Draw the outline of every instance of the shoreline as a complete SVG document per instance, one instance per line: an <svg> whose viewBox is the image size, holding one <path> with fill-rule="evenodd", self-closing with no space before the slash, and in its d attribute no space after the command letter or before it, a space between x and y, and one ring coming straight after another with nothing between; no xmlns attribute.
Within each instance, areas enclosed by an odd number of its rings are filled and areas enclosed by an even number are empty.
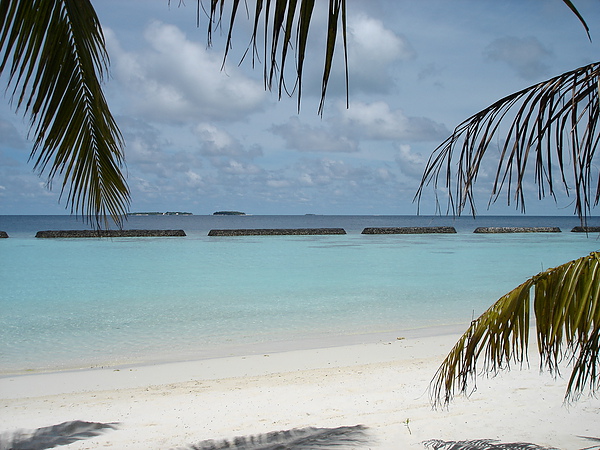
<svg viewBox="0 0 600 450"><path fill-rule="evenodd" d="M269 341L239 344L224 344L205 348L193 355L188 353L175 355L157 355L153 358L147 358L142 361L133 359L128 361L123 358L116 360L107 357L103 362L75 364L75 363L23 369L0 369L0 380L9 377L16 377L43 374L57 374L90 370L111 369L115 370L180 363L191 363L216 359L235 357L244 357L256 355L284 353L292 351L315 350L385 342L397 340L436 336L455 335L460 336L469 326L468 322L457 323L434 326L425 325L420 327L404 329L379 331L371 333L341 334L315 334L294 336L286 340Z"/></svg>
<svg viewBox="0 0 600 450"><path fill-rule="evenodd" d="M136 388L152 385L163 385L189 382L193 380L203 381L236 378L269 376L279 373L299 372L324 369L331 367L341 367L385 363L392 361L396 356L395 351L398 346L411 347L413 341L432 338L424 337L337 346L329 346L318 348L300 349L232 356L225 356L196 360L112 366L6 376L0 377L0 399L11 399L85 392L96 390L116 390ZM433 339L445 338L453 335L436 335ZM411 353L410 358L416 357Z"/></svg>
<svg viewBox="0 0 600 450"><path fill-rule="evenodd" d="M578 436L597 436L600 400L586 397L568 407L562 403L566 381L539 373L534 345L530 351L531 368L522 370L517 368L492 378L478 377L477 390L470 398L458 397L446 408L432 410L427 391L429 383L443 359L458 338L458 334L440 334L351 345L131 367L95 369L26 375L0 378L0 404L4 423L0 431L0 449L7 435L18 430L33 430L72 421L84 421L115 425L100 434L70 443L69 449L121 448L148 449L188 448L206 440L217 440L309 427L335 427L364 425L371 441L367 448L390 449L424 449L422 442L429 439L454 440L495 439L504 442L526 442L567 450L592 445Z"/></svg>

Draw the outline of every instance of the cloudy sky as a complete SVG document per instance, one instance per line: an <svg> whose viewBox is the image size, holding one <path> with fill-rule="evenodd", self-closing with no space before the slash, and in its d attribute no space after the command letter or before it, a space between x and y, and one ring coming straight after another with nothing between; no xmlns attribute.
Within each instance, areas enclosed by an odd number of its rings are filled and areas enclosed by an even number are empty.
<svg viewBox="0 0 600 450"><path fill-rule="evenodd" d="M239 210L254 214L414 214L418 210L413 198L429 155L460 121L511 92L599 59L600 51L600 7L597 0L578 0L574 2L591 26L592 43L579 22L560 0L348 0L350 104L346 109L341 53L337 59L322 118L317 114L324 47L323 15L315 16L305 75L300 113L295 99L264 91L261 66L253 68L250 59L237 65L247 46L250 23L240 16L232 52L222 71L224 40L216 36L211 49L207 48L205 19L197 29L195 0L182 7L175 0L129 0L93 0L106 36L111 62L111 77L104 87L110 105L126 140L127 179L132 194L131 211L186 211L206 215L218 210ZM10 109L6 96L0 104L0 214L67 214L56 189L48 191L45 178L36 176L28 159L32 144L27 141L27 121ZM573 206L568 198L539 202L532 188L526 207L529 214L572 214ZM481 194L477 210L483 214L515 213L514 204L507 208L505 198L487 210L491 172L483 168L478 187ZM422 214L434 214L431 189L420 208Z"/></svg>

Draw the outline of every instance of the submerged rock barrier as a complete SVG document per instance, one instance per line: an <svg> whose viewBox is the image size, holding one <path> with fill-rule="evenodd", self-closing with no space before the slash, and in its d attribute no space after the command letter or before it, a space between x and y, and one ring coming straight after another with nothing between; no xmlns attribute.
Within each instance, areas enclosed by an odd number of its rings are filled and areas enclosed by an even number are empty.
<svg viewBox="0 0 600 450"><path fill-rule="evenodd" d="M36 238L87 238L110 237L175 237L186 236L186 233L182 230L49 230L45 231L38 231L36 234Z"/></svg>
<svg viewBox="0 0 600 450"><path fill-rule="evenodd" d="M343 228L303 228L301 229L214 229L209 231L208 236L258 236L281 235L342 235L347 233Z"/></svg>
<svg viewBox="0 0 600 450"><path fill-rule="evenodd" d="M363 229L362 234L422 234L445 233L456 233L456 229L454 227L446 226L442 226L438 227L369 227Z"/></svg>
<svg viewBox="0 0 600 450"><path fill-rule="evenodd" d="M2 231L0 231L0 238L7 238L10 236L6 233L8 232Z"/></svg>
<svg viewBox="0 0 600 450"><path fill-rule="evenodd" d="M479 227L474 230L474 233L531 233L548 232L552 233L561 232L561 229L558 227Z"/></svg>
<svg viewBox="0 0 600 450"><path fill-rule="evenodd" d="M586 232L584 233L593 232L600 232L600 227L594 226L589 227L587 226L576 226L570 231L573 232Z"/></svg>

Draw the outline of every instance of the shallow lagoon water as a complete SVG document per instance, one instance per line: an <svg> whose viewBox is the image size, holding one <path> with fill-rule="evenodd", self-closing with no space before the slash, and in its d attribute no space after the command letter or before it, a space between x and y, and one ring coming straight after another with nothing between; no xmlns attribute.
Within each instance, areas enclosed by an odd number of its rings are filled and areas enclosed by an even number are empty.
<svg viewBox="0 0 600 450"><path fill-rule="evenodd" d="M12 237L0 241L0 373L191 359L284 348L286 342L310 342L309 346L371 333L402 333L407 330L467 323L502 295L532 275L600 248L598 236L569 232L578 222L576 218L489 217L460 219L404 216L151 216L130 218L127 228L183 228L189 236L182 238L56 239L35 239L36 230L85 228L69 216L0 216L0 228ZM344 227L349 234L336 236L279 236L207 237L210 228L299 228ZM444 235L360 235L362 228L370 226L420 226L454 224L459 233ZM563 233L472 234L474 227L485 226L560 226Z"/></svg>

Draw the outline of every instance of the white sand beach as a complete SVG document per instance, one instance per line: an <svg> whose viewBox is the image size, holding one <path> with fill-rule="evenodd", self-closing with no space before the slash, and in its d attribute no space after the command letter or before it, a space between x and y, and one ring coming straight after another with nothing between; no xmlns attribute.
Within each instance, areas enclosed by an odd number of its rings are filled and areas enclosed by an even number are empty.
<svg viewBox="0 0 600 450"><path fill-rule="evenodd" d="M28 431L72 421L96 422L115 426L103 430L96 436L75 440L61 449L160 449L185 448L209 439L217 440L308 427L331 428L363 424L370 440L367 445L348 448L423 449L423 441L433 439L448 441L490 439L506 442L527 442L565 450L585 448L593 444L579 436L599 436L600 400L587 397L570 406L562 404L566 381L540 373L533 353L530 369L512 371L490 379L480 378L477 391L469 398L459 397L445 410L432 410L427 391L429 382L446 354L459 336L450 335L381 340L377 342L336 347L133 367L105 368L66 372L0 377L0 448L9 448L16 431L22 439Z"/></svg>

